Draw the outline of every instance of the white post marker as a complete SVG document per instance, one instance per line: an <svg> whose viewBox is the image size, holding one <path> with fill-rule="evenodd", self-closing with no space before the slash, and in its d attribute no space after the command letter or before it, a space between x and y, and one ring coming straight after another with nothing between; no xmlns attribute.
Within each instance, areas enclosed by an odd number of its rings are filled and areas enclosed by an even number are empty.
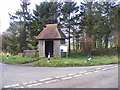
<svg viewBox="0 0 120 90"><path fill-rule="evenodd" d="M88 58L89 59L84 62L86 62L90 61L94 56L92 56Z"/></svg>
<svg viewBox="0 0 120 90"><path fill-rule="evenodd" d="M50 62L50 51L48 54L48 62Z"/></svg>
<svg viewBox="0 0 120 90"><path fill-rule="evenodd" d="M9 55L8 51L7 54L7 60L9 56Z"/></svg>

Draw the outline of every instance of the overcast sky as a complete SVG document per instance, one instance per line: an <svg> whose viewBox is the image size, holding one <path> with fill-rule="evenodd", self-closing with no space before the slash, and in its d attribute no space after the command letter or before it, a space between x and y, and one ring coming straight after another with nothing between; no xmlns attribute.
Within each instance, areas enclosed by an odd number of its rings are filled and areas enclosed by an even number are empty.
<svg viewBox="0 0 120 90"><path fill-rule="evenodd" d="M16 11L19 9L20 9L20 2L21 4L20 0L1 0L0 3L0 34L4 31L9 27L9 23L10 19L9 18L9 14L7 13L14 14L15 12ZM34 8L35 10L35 4L38 4L42 1L42 2L47 0L31 0L30 1L31 3L30 8L31 12ZM80 2L84 0L76 0L74 1L79 1ZM65 1L69 1L71 0L67 0ZM66 0L62 0L64 1ZM117 0L119 1L120 1L120 0Z"/></svg>
<svg viewBox="0 0 120 90"><path fill-rule="evenodd" d="M21 4L20 0L1 0L0 3L0 33L1 33L6 30L9 26L9 20L10 22L9 15L8 13L13 14L14 14L16 10L20 9L20 2ZM35 4L39 4L41 1L45 1L43 0L30 0L31 3L30 8L31 10L35 8Z"/></svg>

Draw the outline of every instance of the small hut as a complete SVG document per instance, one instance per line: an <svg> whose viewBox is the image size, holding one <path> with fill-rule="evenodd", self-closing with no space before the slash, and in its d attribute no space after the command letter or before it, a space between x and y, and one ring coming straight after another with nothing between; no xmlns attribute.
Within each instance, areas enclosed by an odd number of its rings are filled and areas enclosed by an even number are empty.
<svg viewBox="0 0 120 90"><path fill-rule="evenodd" d="M61 44L65 44L65 41L66 37L62 31L60 30L58 30L57 25L58 24L47 24L45 28L44 27L43 32L42 30L38 36L36 36L36 39L40 40L39 41L39 46L38 44L39 52L39 56L43 57L47 57L49 52L51 56L54 57L61 57L60 46Z"/></svg>

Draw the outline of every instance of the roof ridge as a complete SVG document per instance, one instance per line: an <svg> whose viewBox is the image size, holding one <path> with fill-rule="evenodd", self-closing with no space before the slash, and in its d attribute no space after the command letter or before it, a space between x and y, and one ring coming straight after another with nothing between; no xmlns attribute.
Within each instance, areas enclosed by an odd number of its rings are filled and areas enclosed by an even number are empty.
<svg viewBox="0 0 120 90"><path fill-rule="evenodd" d="M48 24L45 26L57 26L57 24Z"/></svg>

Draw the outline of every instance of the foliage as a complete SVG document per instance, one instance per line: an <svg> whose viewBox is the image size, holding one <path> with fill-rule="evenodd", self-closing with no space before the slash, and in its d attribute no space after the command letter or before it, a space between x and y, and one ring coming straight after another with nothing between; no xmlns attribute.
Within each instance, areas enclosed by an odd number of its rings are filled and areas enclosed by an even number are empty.
<svg viewBox="0 0 120 90"><path fill-rule="evenodd" d="M83 22L83 27L81 28L83 28L86 35L86 36L91 38L91 36L94 40L95 49L96 47L101 48L103 47L108 48L108 44L111 38L113 38L114 34L113 36L115 28L114 26L113 28L113 22L115 22L113 18L115 18L115 14L113 13L116 6L115 5L113 1L113 3L111 2L100 2L102 3L94 2L89 2L85 5L83 3L84 8L85 7L85 11L84 16L82 22L83 20L82 24Z"/></svg>
<svg viewBox="0 0 120 90"><path fill-rule="evenodd" d="M72 15L72 14L76 14L78 12L78 8L80 7L76 6L77 3L73 2L64 2L63 7L62 5L61 12L62 14L60 20L61 22L60 23L64 29L65 28L66 28L66 32L68 33L69 42L68 43L68 53L70 56L71 50L71 46L70 48L71 41L70 43L71 39L70 41L71 35L71 31L72 27L71 26L77 23L74 22L74 19L78 18L77 17Z"/></svg>
<svg viewBox="0 0 120 90"><path fill-rule="evenodd" d="M11 52L10 53L15 55L20 52L20 48L19 35L17 32L19 31L20 27L19 26L21 25L14 23L9 24L11 25L7 31L8 32L4 32L2 35L2 45L3 47L2 48L5 53L7 52Z"/></svg>
<svg viewBox="0 0 120 90"><path fill-rule="evenodd" d="M88 38L82 42L82 47L84 48L82 48L85 55L90 56L92 55L93 43L93 42L92 38Z"/></svg>
<svg viewBox="0 0 120 90"><path fill-rule="evenodd" d="M115 56L116 55L117 57L118 53L118 49L114 47L112 48L107 49L101 48L99 48L92 50L92 55L98 56L111 55L109 56L114 55Z"/></svg>
<svg viewBox="0 0 120 90"><path fill-rule="evenodd" d="M28 7L30 4L29 0L21 0L21 7L20 9L16 11L14 15L10 15L11 21L9 29L8 28L7 32L4 32L2 36L3 42L3 51L6 52L8 51L13 54L16 54L23 51L25 49L37 49L37 47L38 41L33 37L36 36L42 31L46 24L52 24L56 23L59 25L59 29L63 30L67 35L69 39L68 38L69 56L71 51L71 47L73 44L73 49L75 52L75 54L77 54L83 50L83 47L86 54L87 55L89 55L91 51L92 50L94 50L92 52L96 52L100 53L104 51L112 50L112 48L118 48L119 46L119 29L118 29L120 25L119 21L120 17L119 18L120 5L115 3L114 1L112 2L99 2L95 1L87 2L81 2L78 4L75 2L52 2L48 1L46 2L42 2L38 5L35 6L37 7L33 11L33 15L32 12L30 12ZM92 38L92 42L88 42L87 44L83 45L82 45L84 41L88 39L86 38ZM89 48L90 52L86 52ZM93 49L90 50L91 45Z"/></svg>
<svg viewBox="0 0 120 90"><path fill-rule="evenodd" d="M30 15L28 7L30 4L29 0L21 0L21 5L20 3L21 8L20 9L16 11L14 15L9 14L10 16L10 18L11 20L9 29L6 31L12 32L13 39L11 40L14 42L16 42L15 39L16 41L17 39L17 43L13 44L15 43L11 44L11 46L9 47L13 47L15 44L18 45L19 48L16 48L20 50L17 52L24 52L22 51L29 48L28 45L29 37L28 32L29 34L28 25L28 24L30 20ZM14 52L11 52L11 49L10 52L12 53ZM11 48L12 49L14 48Z"/></svg>
<svg viewBox="0 0 120 90"><path fill-rule="evenodd" d="M30 35L31 42L30 42L34 47L37 46L38 42L37 44L37 40L34 40L36 39L32 37L36 36L42 31L46 24L51 24L58 23L58 18L60 14L59 7L60 9L61 3L55 2L41 2L38 6L37 4L35 10L33 10L33 13L31 22L29 22L29 28L30 32L29 37Z"/></svg>

